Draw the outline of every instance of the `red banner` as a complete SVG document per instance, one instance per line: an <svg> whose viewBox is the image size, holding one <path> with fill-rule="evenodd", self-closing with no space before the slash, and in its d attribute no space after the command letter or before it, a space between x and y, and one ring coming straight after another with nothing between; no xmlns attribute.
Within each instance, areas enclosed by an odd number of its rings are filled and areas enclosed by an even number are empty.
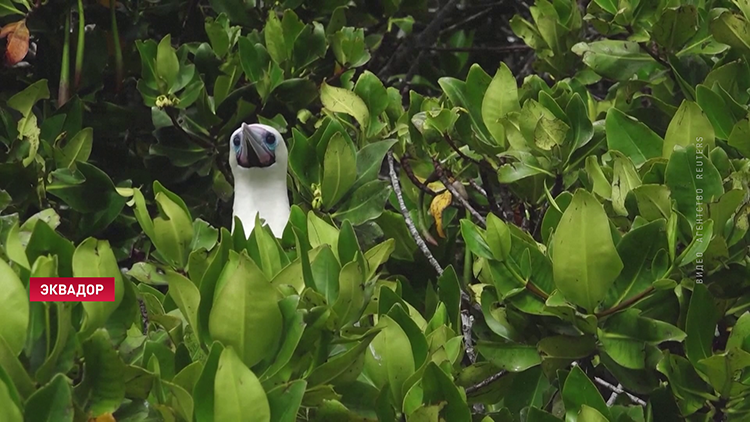
<svg viewBox="0 0 750 422"><path fill-rule="evenodd" d="M67 301L82 302L115 302L115 277L30 277L30 302L36 302L40 301L49 302Z"/></svg>

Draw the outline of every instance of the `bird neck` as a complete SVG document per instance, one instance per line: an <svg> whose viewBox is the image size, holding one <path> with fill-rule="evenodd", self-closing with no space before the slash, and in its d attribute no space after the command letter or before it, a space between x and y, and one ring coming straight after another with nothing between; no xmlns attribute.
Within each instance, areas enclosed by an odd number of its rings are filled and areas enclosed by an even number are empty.
<svg viewBox="0 0 750 422"><path fill-rule="evenodd" d="M252 231L255 225L255 219L258 214L269 226L276 237L281 237L288 221L290 213L290 205L288 195L286 173L269 169L244 169L249 174L243 174L239 177L235 176L235 186L234 215L239 217L246 235ZM232 232L234 229L234 218L232 224Z"/></svg>

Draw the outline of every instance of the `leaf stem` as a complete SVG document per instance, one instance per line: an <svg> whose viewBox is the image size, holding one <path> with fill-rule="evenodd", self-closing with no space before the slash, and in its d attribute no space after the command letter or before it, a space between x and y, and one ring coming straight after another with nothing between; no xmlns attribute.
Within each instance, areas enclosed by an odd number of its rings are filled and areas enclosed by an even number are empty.
<svg viewBox="0 0 750 422"><path fill-rule="evenodd" d="M83 0L78 0L77 4L78 20L78 36L76 52L76 57L74 79L74 87L76 90L80 86L80 82L82 71L85 46L85 22Z"/></svg>
<svg viewBox="0 0 750 422"><path fill-rule="evenodd" d="M68 9L67 14L65 15L63 48L62 55L59 86L58 91L58 108L63 106L69 100L69 76L70 36L70 23L72 16L72 9Z"/></svg>
<svg viewBox="0 0 750 422"><path fill-rule="evenodd" d="M640 293L622 302L621 303L599 313L594 314L598 318L609 316L633 305L647 296L655 290L653 286L649 286L649 287Z"/></svg>
<svg viewBox="0 0 750 422"><path fill-rule="evenodd" d="M123 58L116 16L116 0L109 0L110 9L111 25L114 52L115 56L116 86L117 93L119 92L122 86L123 76Z"/></svg>

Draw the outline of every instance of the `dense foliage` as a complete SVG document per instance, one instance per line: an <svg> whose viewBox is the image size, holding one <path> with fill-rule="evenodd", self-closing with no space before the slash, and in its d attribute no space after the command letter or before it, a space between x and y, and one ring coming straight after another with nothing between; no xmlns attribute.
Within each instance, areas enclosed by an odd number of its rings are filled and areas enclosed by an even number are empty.
<svg viewBox="0 0 750 422"><path fill-rule="evenodd" d="M4 66L0 71L0 421L407 421L644 422L750 420L750 273L748 267L750 184L750 2L741 0L536 0L532 6L513 1L341 0L158 0L140 1L0 0ZM280 240L261 222L231 232L232 179L227 163L229 134L244 121L276 126L288 142L292 216ZM116 280L116 302L29 302L29 277L111 276Z"/></svg>

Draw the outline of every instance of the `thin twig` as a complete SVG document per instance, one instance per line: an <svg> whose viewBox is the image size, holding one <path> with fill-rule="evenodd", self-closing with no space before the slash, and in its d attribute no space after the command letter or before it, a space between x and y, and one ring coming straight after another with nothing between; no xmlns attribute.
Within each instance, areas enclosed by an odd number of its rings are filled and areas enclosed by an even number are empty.
<svg viewBox="0 0 750 422"><path fill-rule="evenodd" d="M641 399L629 393L620 387L622 385L615 386L602 379L598 377L594 377L594 381L598 384L610 390L614 393L618 394L624 394L628 396L632 402L645 407L647 403Z"/></svg>
<svg viewBox="0 0 750 422"><path fill-rule="evenodd" d="M600 318L611 315L631 306L641 300L654 291L654 287L652 285L645 289L645 290L629 299L624 301L619 304L601 312L594 315L598 318Z"/></svg>
<svg viewBox="0 0 750 422"><path fill-rule="evenodd" d="M420 235L413 221L405 204L400 184L395 170L393 154L390 150L387 154L387 158L389 169L390 181L396 195L400 210L409 231L412 237L417 245L428 261L433 267L439 275L442 275L443 269L434 257L433 255Z"/></svg>
<svg viewBox="0 0 750 422"><path fill-rule="evenodd" d="M403 155L400 161L401 166L405 173L412 183L422 191L427 194L435 197L438 193L434 191L430 188L424 183L420 182L415 175L411 167L408 162L406 155Z"/></svg>
<svg viewBox="0 0 750 422"><path fill-rule="evenodd" d="M475 392L484 387L485 387L499 379L508 372L504 370L492 375L484 380L474 385L467 387L465 391L467 395Z"/></svg>
<svg viewBox="0 0 750 422"><path fill-rule="evenodd" d="M485 217L478 213L458 191L448 179L443 168L437 159L433 157L433 164L438 175L441 181L456 200L475 218L481 223L483 227L486 227L486 221Z"/></svg>
<svg viewBox="0 0 750 422"><path fill-rule="evenodd" d="M473 180L469 180L469 184L478 192L483 196L489 200L490 200L490 207L492 208L492 202L488 195L487 191L472 179Z"/></svg>

